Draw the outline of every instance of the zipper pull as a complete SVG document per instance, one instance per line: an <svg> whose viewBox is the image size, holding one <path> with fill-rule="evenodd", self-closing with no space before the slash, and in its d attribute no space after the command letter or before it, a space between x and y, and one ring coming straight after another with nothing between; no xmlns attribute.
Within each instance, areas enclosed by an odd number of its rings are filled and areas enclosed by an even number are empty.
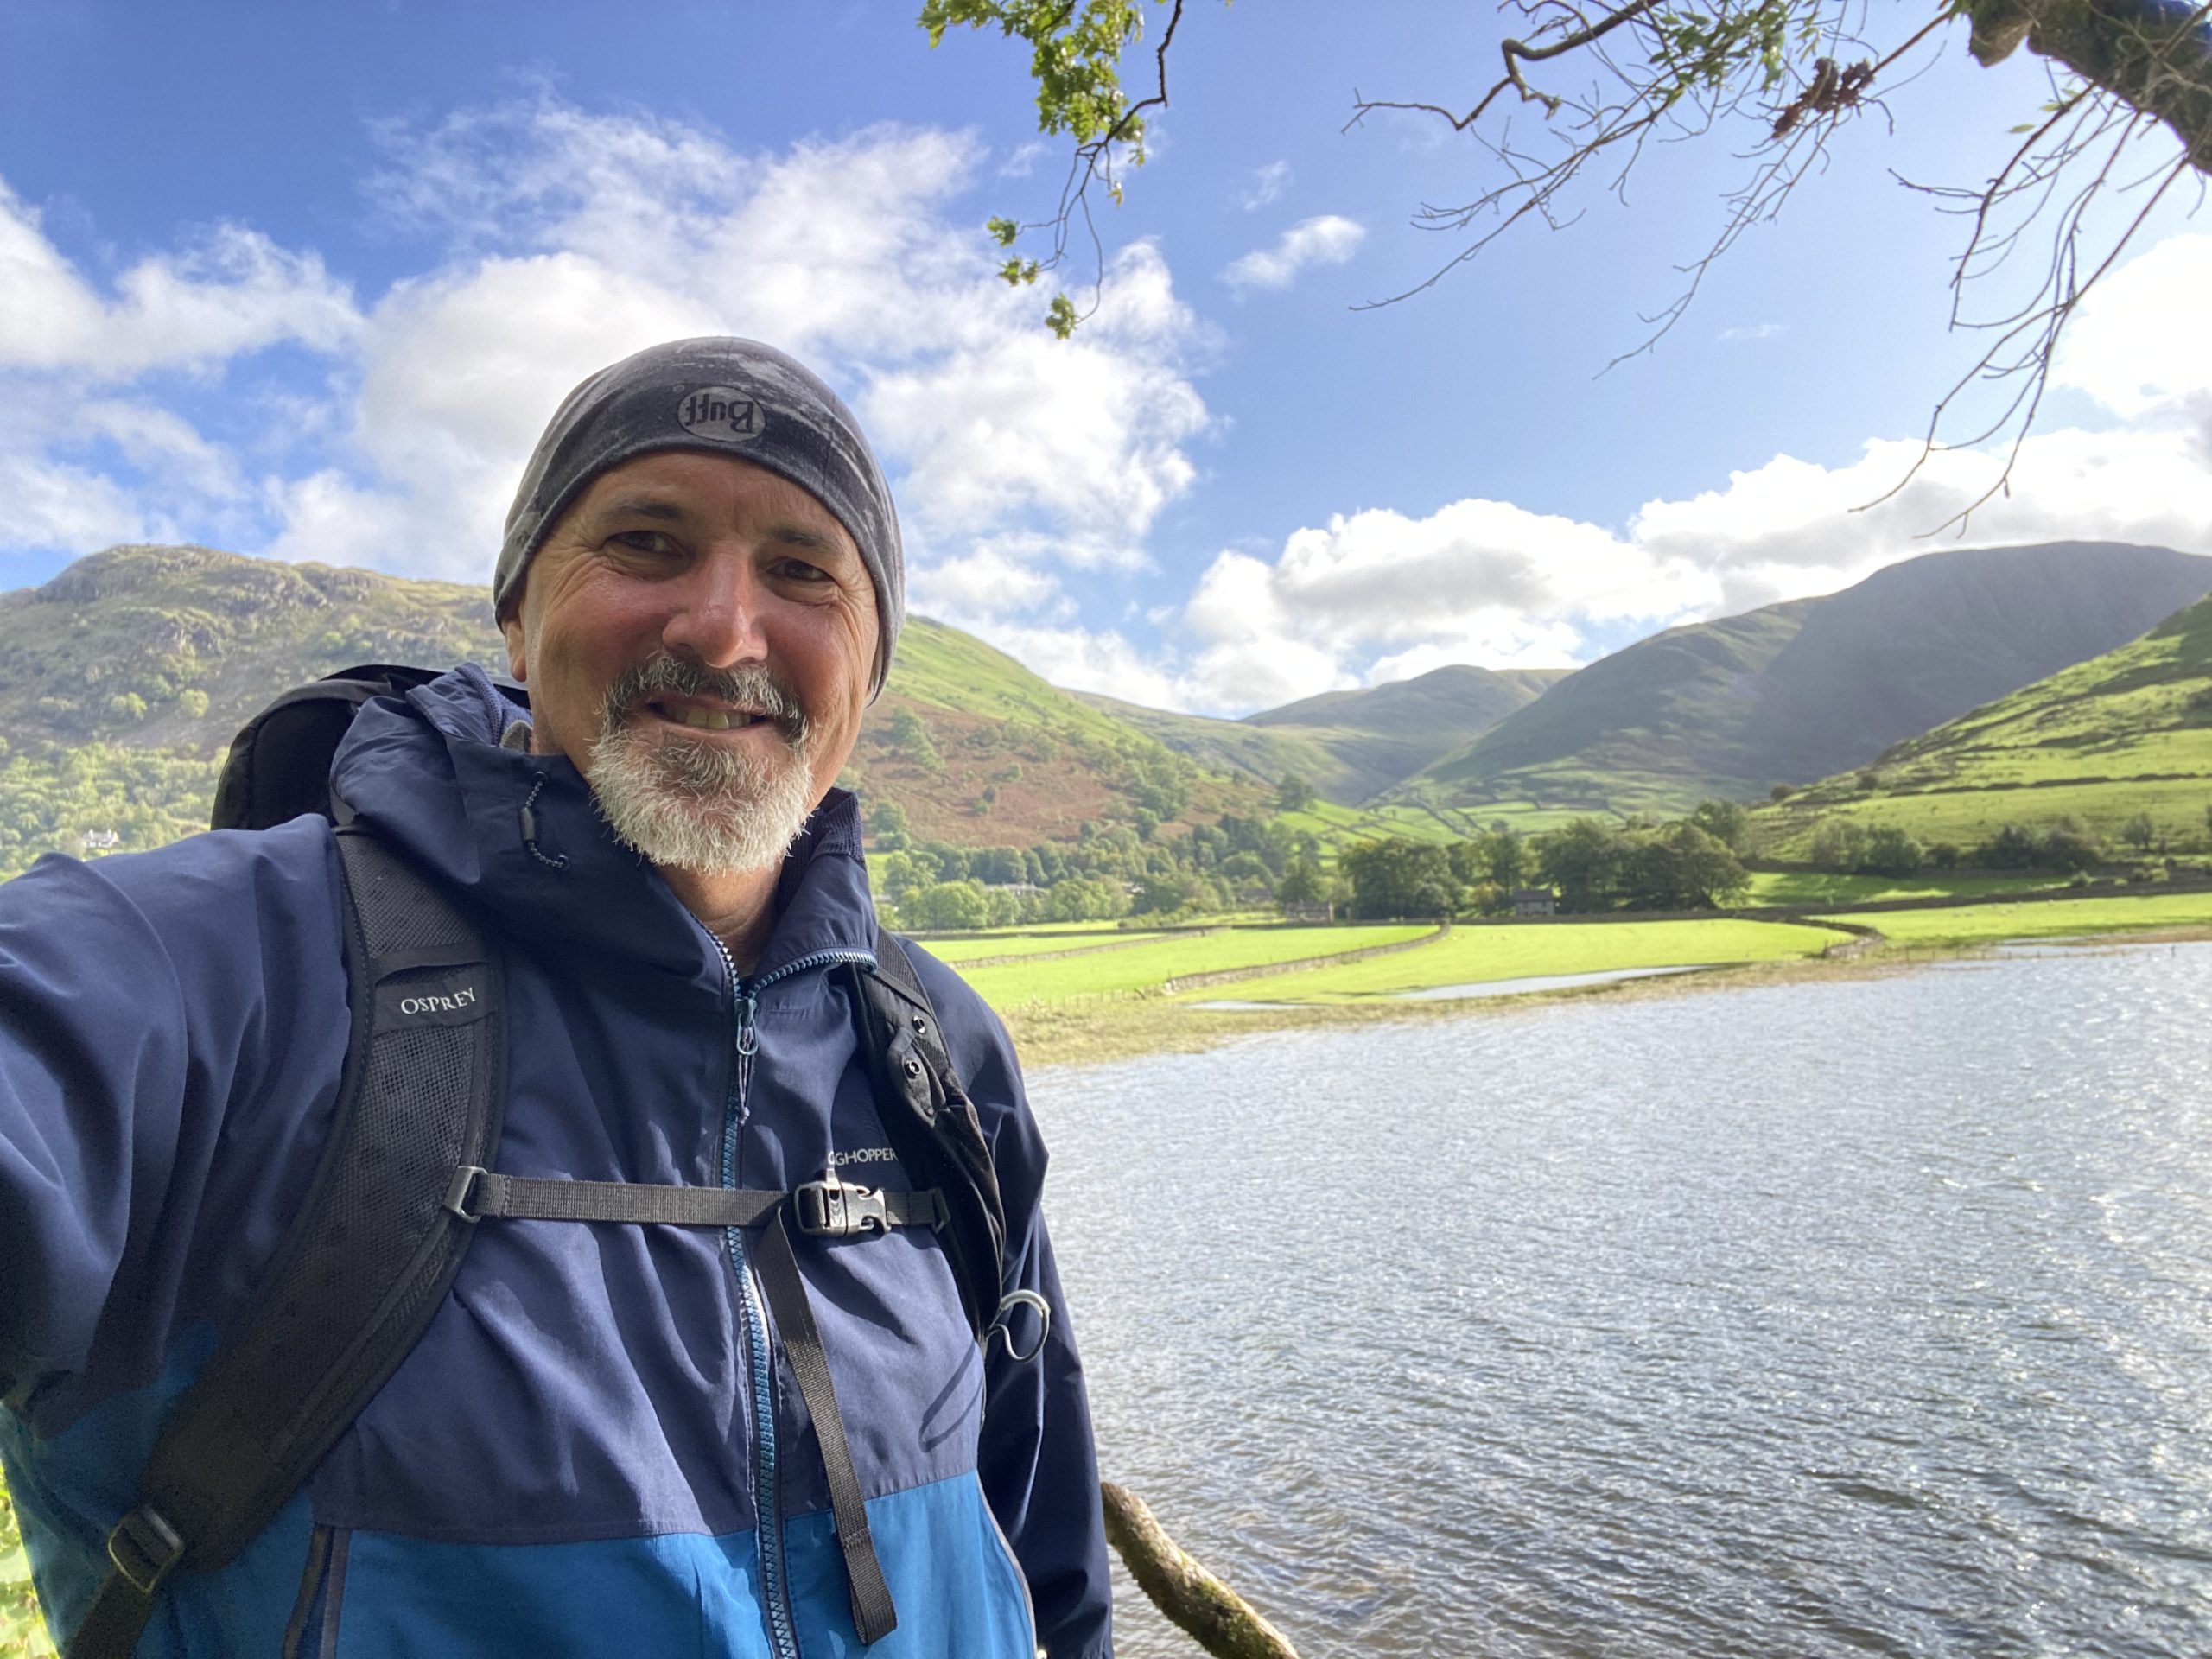
<svg viewBox="0 0 2212 1659"><path fill-rule="evenodd" d="M758 1052L759 1034L755 1020L757 997L750 993L741 990L736 996L739 1027L737 1039L737 1052L741 1056L750 1057Z"/></svg>

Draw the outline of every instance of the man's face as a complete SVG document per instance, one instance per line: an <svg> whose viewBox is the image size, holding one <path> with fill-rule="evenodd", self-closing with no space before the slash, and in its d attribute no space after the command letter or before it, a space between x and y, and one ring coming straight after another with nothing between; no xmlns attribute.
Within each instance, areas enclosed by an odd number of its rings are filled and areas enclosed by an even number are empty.
<svg viewBox="0 0 2212 1659"><path fill-rule="evenodd" d="M537 751L567 754L589 780L615 830L654 861L713 871L758 868L774 861L849 756L868 696L879 632L872 582L849 532L817 499L777 474L734 457L667 452L638 458L601 474L556 524L530 564L519 604L503 622L512 671L531 690Z"/></svg>

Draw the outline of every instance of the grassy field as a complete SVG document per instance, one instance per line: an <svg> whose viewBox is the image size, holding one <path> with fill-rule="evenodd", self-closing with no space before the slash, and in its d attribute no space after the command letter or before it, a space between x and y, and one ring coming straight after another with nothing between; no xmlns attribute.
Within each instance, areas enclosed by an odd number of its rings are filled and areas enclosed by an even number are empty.
<svg viewBox="0 0 2212 1659"><path fill-rule="evenodd" d="M1853 905L1936 897L1980 897L2063 885L2062 881L2047 875L1980 874L1953 875L1934 873L1906 878L1850 874L1816 870L1754 871L1747 903L1751 906L1801 907Z"/></svg>
<svg viewBox="0 0 2212 1659"><path fill-rule="evenodd" d="M1965 945L1998 943L2005 939L2075 936L2154 928L2212 926L2212 893L2100 898L2019 904L1999 903L1959 907L1860 914L1847 919L1877 927L1890 940L1898 944Z"/></svg>
<svg viewBox="0 0 2212 1659"><path fill-rule="evenodd" d="M956 965L981 958L1110 950L1132 941L1159 939L1159 930L1115 930L1110 928L1082 932L1058 931L1027 934L978 934L920 941L921 946L940 960Z"/></svg>
<svg viewBox="0 0 2212 1659"><path fill-rule="evenodd" d="M2116 778L2107 782L2062 781L2022 787L1992 786L1872 794L1806 804L1793 814L1775 817L1762 844L1772 857L1802 856L1820 821L1849 818L1867 828L1892 823L1928 845L1947 842L1965 849L1986 839L2008 823L2037 828L2069 817L2108 841L2117 842L2126 822L2139 812L2149 814L2158 834L2178 852L2202 852L2207 842L2206 808L2212 807L2212 732L2207 732L2194 775L2176 779Z"/></svg>
<svg viewBox="0 0 2212 1659"><path fill-rule="evenodd" d="M1363 1001L1440 986L1637 968L1775 961L1815 955L1844 936L1819 927L1726 919L1462 927L1433 946L1365 961L1255 982L1252 995L1266 1001L1327 1003ZM1196 991L1185 1000L1202 1001L1217 994Z"/></svg>
<svg viewBox="0 0 2212 1659"><path fill-rule="evenodd" d="M1255 929L1171 937L1152 944L1037 963L976 969L963 975L986 1001L999 1007L1137 993L1156 987L1170 978L1281 963L1413 940L1433 930L1427 923L1388 925Z"/></svg>

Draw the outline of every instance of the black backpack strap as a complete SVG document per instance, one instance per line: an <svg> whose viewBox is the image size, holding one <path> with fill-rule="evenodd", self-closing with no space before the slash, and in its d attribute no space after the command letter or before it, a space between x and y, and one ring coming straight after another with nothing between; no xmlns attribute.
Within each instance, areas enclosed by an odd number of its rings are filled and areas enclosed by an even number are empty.
<svg viewBox="0 0 2212 1659"><path fill-rule="evenodd" d="M252 717L232 741L219 776L211 815L212 829L265 829L308 812L334 817L329 786L331 763L360 706L378 696L402 694L437 677L437 670L377 664L357 665L284 691Z"/></svg>
<svg viewBox="0 0 2212 1659"><path fill-rule="evenodd" d="M1005 1214L995 1166L976 1111L957 1077L931 1001L899 939L879 928L874 971L849 965L863 1056L869 1069L884 1129L914 1186L938 1191L947 1215L938 1234L950 1262L973 1332L985 1341L1003 1313Z"/></svg>
<svg viewBox="0 0 2212 1659"><path fill-rule="evenodd" d="M498 1140L505 1090L505 1007L499 961L478 927L400 853L363 832L342 829L336 836L345 879L346 955L353 1028L334 1124L304 1203L276 1249L263 1284L168 1418L143 1478L137 1502L108 1537L111 1567L67 1650L69 1659L124 1659L132 1651L171 1573L221 1568L266 1527L410 1350L442 1300L474 1230L444 1203L456 1166L487 1165Z"/></svg>
<svg viewBox="0 0 2212 1659"><path fill-rule="evenodd" d="M834 1524L847 1574L849 1607L860 1643L870 1645L896 1628L899 1618L877 1555L831 1375L805 1285L781 1213L770 1218L753 1260L761 1287L777 1324L786 1357L817 1433L831 1503Z"/></svg>

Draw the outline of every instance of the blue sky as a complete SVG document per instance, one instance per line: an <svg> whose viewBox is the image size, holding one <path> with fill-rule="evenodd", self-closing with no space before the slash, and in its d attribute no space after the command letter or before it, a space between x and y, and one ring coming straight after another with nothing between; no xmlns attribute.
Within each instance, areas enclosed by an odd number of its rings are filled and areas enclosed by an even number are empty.
<svg viewBox="0 0 2212 1659"><path fill-rule="evenodd" d="M632 348L686 332L747 332L797 350L847 392L886 455L906 524L916 608L976 631L1056 680L1158 703L1229 713L1462 660L1499 664L1582 661L1662 625L1833 588L1946 542L1923 539L1990 476L1986 455L1951 455L1883 508L1852 512L1902 478L1934 401L1980 348L1944 327L1960 226L1891 177L1978 184L2050 91L2027 58L1984 72L1953 41L1835 145L1833 165L1718 266L1688 316L1653 353L1611 370L1720 225L1720 194L1744 175L1741 137L1667 147L1563 232L1524 226L1427 293L1378 311L1353 308L1419 281L1458 245L1408 224L1421 201L1464 201L1488 179L1480 153L1421 117L1384 116L1344 133L1352 94L1459 102L1488 81L1501 23L1478 7L1198 1L1182 28L1152 162L1101 219L1110 270L1099 315L1065 346L1038 326L1048 292L997 284L982 219L1049 205L1065 151L1039 141L1020 53L971 35L931 52L907 3L657 5L644 22L582 3L137 4L16 0L0 15L0 588L41 581L71 558L117 541L164 539L482 581L512 481L543 419L573 381ZM2009 496L1970 522L1972 542L2102 537L2212 550L2212 235L2177 206L2153 220L2080 326ZM1901 36L1921 14L1876 5L1876 24Z"/></svg>

